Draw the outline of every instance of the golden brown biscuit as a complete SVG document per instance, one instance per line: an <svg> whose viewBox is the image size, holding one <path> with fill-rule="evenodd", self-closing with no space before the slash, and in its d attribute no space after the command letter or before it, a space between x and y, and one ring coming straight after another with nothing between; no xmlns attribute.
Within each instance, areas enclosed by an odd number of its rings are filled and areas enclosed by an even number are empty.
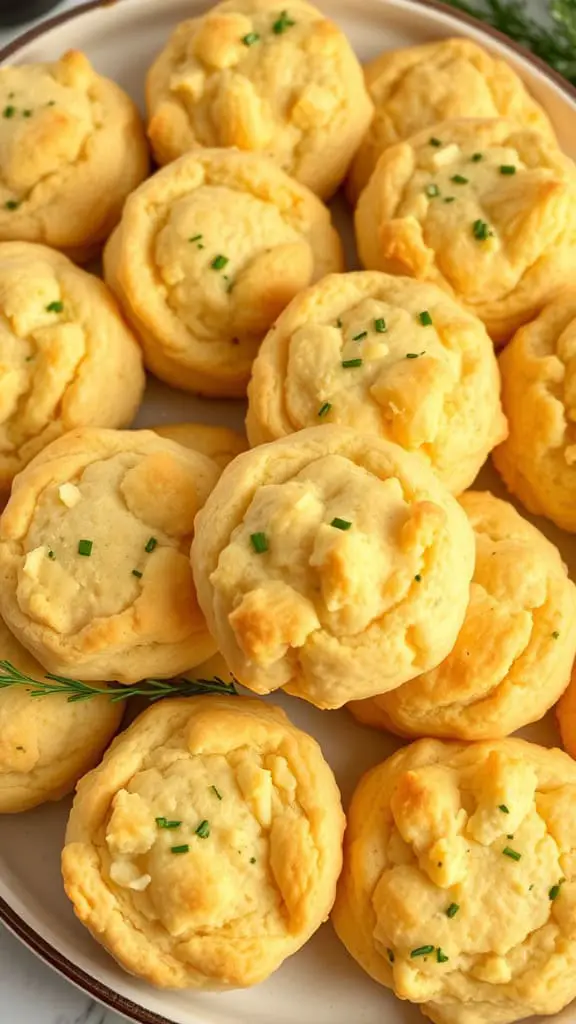
<svg viewBox="0 0 576 1024"><path fill-rule="evenodd" d="M210 459L150 432L85 429L73 431L44 449L15 480L10 500L0 520L0 611L19 640L52 672L87 680L114 679L127 684L147 677L168 678L198 664L213 654L217 646L209 634L197 602L188 557L195 516L219 476L219 467Z"/></svg>
<svg viewBox="0 0 576 1024"><path fill-rule="evenodd" d="M73 790L78 780L99 761L103 751L119 727L124 709L123 703L113 703L106 696L70 703L64 695L52 694L42 697L31 697L29 688L18 685L8 688L0 688L0 813L16 813L28 810L47 801L58 800ZM20 672L35 680L44 680L45 670L19 643L0 618L0 656L4 662L8 661Z"/></svg>
<svg viewBox="0 0 576 1024"><path fill-rule="evenodd" d="M224 989L246 987L264 980L309 939L331 911L342 860L341 844L345 821L335 780L315 740L294 727L280 708L245 698L203 697L165 700L145 712L113 745L100 766L81 781L69 821L62 861L65 888L78 917L126 970L162 988Z"/></svg>
<svg viewBox="0 0 576 1024"><path fill-rule="evenodd" d="M355 221L360 256L365 267L401 274L435 282L466 304L485 324L495 343L506 342L517 328L534 317L571 278L576 251L576 168L551 139L532 129L523 129L504 119L485 120L469 119L443 122L385 150L357 206Z"/></svg>
<svg viewBox="0 0 576 1024"><path fill-rule="evenodd" d="M157 162L164 165L192 149L203 147L235 147L268 155L288 173L324 199L336 191L370 121L373 108L363 81L362 69L344 33L314 7L300 0L292 0L284 11L274 0L230 0L217 5L202 16L179 24L150 70L147 79L148 133Z"/></svg>
<svg viewBox="0 0 576 1024"><path fill-rule="evenodd" d="M507 1024L536 1014L553 1015L576 997L576 764L566 755L515 738L466 746L424 739L405 748L364 776L354 794L348 817L344 866L332 919L337 932L351 954L375 980L392 989L401 998L420 1004L423 1014L438 1024Z"/></svg>
<svg viewBox="0 0 576 1024"><path fill-rule="evenodd" d="M506 423L500 404L500 380L493 347L482 323L435 286L372 271L328 276L294 299L267 334L253 367L246 424L249 439L253 447L308 426L333 423L385 438L422 455L452 493L460 493L472 483L493 446L506 436Z"/></svg>
<svg viewBox="0 0 576 1024"><path fill-rule="evenodd" d="M151 428L155 433L201 453L210 458L222 469L239 454L247 449L247 443L246 438L238 432L223 426L216 426L194 423L180 423L163 425Z"/></svg>
<svg viewBox="0 0 576 1024"><path fill-rule="evenodd" d="M122 317L113 296L101 281L75 266L62 254L46 247L25 242L0 242L0 344L2 355L2 373L0 377L0 493L6 495L14 477L43 447L67 431L79 426L123 427L130 424L140 404L145 382L140 349Z"/></svg>
<svg viewBox="0 0 576 1024"><path fill-rule="evenodd" d="M147 144L139 114L131 99L116 83L97 74L83 52L70 51L53 63L14 65L0 68L0 195L0 240L24 240L52 245L78 261L88 259L105 240L119 219L125 198L146 176L149 164Z"/></svg>
<svg viewBox="0 0 576 1024"><path fill-rule="evenodd" d="M568 686L557 705L556 712L557 721L561 736L563 748L576 760L576 664L573 669L571 680Z"/></svg>
<svg viewBox="0 0 576 1024"><path fill-rule="evenodd" d="M507 117L526 128L534 128L554 139L554 134L548 118L542 108L527 92L523 83L511 66L489 54L472 40L460 38L450 38L417 46L384 52L365 66L364 71L366 84L375 108L373 119L352 164L348 184L350 199L355 202L368 181L382 152L388 147L443 120L465 117Z"/></svg>
<svg viewBox="0 0 576 1024"><path fill-rule="evenodd" d="M160 378L177 387L214 396L243 396L252 362L262 338L278 314L299 290L331 271L343 269L341 244L326 208L313 194L290 178L266 157L229 150L198 150L158 172L127 199L122 219L105 250L105 274L142 342L146 365Z"/></svg>
<svg viewBox="0 0 576 1024"><path fill-rule="evenodd" d="M441 665L392 691L370 700L350 703L349 708L359 721L410 737L429 736L467 740L497 739L541 718L567 687L576 653L576 588L568 576L557 549L539 531L520 516L511 505L488 494L470 491L459 498L476 536L476 561L467 614L454 648Z"/></svg>
<svg viewBox="0 0 576 1024"><path fill-rule="evenodd" d="M493 452L494 462L506 485L531 512L546 516L563 529L576 533L576 448L575 444L576 400L576 288L565 292L561 299L547 306L535 320L519 330L500 358L504 406L509 419L509 438Z"/></svg>
<svg viewBox="0 0 576 1024"><path fill-rule="evenodd" d="M474 558L473 532L461 508L420 458L386 441L333 426L305 430L238 456L225 470L197 520L192 559L199 602L231 672L243 685L260 694L282 687L320 707L334 707L393 688L438 664L452 648L464 617Z"/></svg>

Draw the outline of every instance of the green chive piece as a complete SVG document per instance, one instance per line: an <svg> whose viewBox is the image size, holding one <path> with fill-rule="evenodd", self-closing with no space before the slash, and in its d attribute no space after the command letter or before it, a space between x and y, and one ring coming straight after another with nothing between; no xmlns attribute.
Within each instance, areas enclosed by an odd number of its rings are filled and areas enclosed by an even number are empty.
<svg viewBox="0 0 576 1024"><path fill-rule="evenodd" d="M20 205L20 201L11 199L5 202L5 208L12 211L18 209Z"/></svg>
<svg viewBox="0 0 576 1024"><path fill-rule="evenodd" d="M250 47L260 40L260 36L257 32L250 32L242 38L242 42L246 47Z"/></svg>
<svg viewBox="0 0 576 1024"><path fill-rule="evenodd" d="M269 549L268 539L264 532L257 532L250 535L250 540L255 553L260 554L267 552Z"/></svg>
<svg viewBox="0 0 576 1024"><path fill-rule="evenodd" d="M64 307L64 303L61 301L53 301L46 306L46 312L52 312L59 313L63 311Z"/></svg>
<svg viewBox="0 0 576 1024"><path fill-rule="evenodd" d="M342 328L342 319L340 318L338 318L336 322L336 326L339 328Z"/></svg>
<svg viewBox="0 0 576 1024"><path fill-rule="evenodd" d="M433 323L431 315L428 311L423 311L418 314L418 320L422 326L429 326Z"/></svg>
<svg viewBox="0 0 576 1024"><path fill-rule="evenodd" d="M431 137L429 140L429 145L430 145L437 148L438 147L442 146L442 141L435 137Z"/></svg>
<svg viewBox="0 0 576 1024"><path fill-rule="evenodd" d="M459 174L454 174L450 180L455 183L461 185L467 184L469 181L469 179Z"/></svg>
<svg viewBox="0 0 576 1024"><path fill-rule="evenodd" d="M448 962L449 958L442 950L439 946L436 953L437 963L444 963Z"/></svg>
<svg viewBox="0 0 576 1024"><path fill-rule="evenodd" d="M54 100L50 100L46 105L51 107L52 106L56 105L56 101Z"/></svg>
<svg viewBox="0 0 576 1024"><path fill-rule="evenodd" d="M288 28L293 26L295 22L289 18L287 11L283 10L277 20L272 24L272 31L278 35L284 33Z"/></svg>
<svg viewBox="0 0 576 1024"><path fill-rule="evenodd" d="M16 108L12 105L7 105L3 111L3 117L7 119L12 118L16 112Z"/></svg>
<svg viewBox="0 0 576 1024"><path fill-rule="evenodd" d="M476 240L483 241L492 236L493 232L485 221L478 219L473 223L472 232Z"/></svg>
<svg viewBox="0 0 576 1024"><path fill-rule="evenodd" d="M81 539L78 544L78 553L83 556L89 557L91 555L93 546L93 541L85 539Z"/></svg>
<svg viewBox="0 0 576 1024"><path fill-rule="evenodd" d="M30 109L26 109L21 113L23 113L23 117L28 118L32 116L33 111Z"/></svg>
<svg viewBox="0 0 576 1024"><path fill-rule="evenodd" d="M508 839L512 839L514 838L514 834L507 834L506 837Z"/></svg>
<svg viewBox="0 0 576 1024"><path fill-rule="evenodd" d="M556 631L553 631L551 635L553 639L557 640L558 639L560 635L559 631L555 630Z"/></svg>
<svg viewBox="0 0 576 1024"><path fill-rule="evenodd" d="M431 183L426 186L425 190L425 194L430 198L438 197L440 194L440 190L437 184Z"/></svg>
<svg viewBox="0 0 576 1024"><path fill-rule="evenodd" d="M250 863L253 864L257 863L256 862L256 858L255 857L251 857L250 859Z"/></svg>
<svg viewBox="0 0 576 1024"><path fill-rule="evenodd" d="M182 821L178 820L170 820L163 817L157 817L155 820L158 828L166 830L173 830L178 828L182 825Z"/></svg>
<svg viewBox="0 0 576 1024"><path fill-rule="evenodd" d="M188 844L182 844L184 845L174 846L170 848L173 854L184 854L188 853L190 848Z"/></svg>
<svg viewBox="0 0 576 1024"><path fill-rule="evenodd" d="M410 958L416 958L421 956L425 956L434 953L434 945L425 945L415 949L410 952Z"/></svg>
<svg viewBox="0 0 576 1024"><path fill-rule="evenodd" d="M565 882L565 878L561 878L556 885L552 886L549 891L549 899L553 902L557 899L560 894L562 884Z"/></svg>
<svg viewBox="0 0 576 1024"><path fill-rule="evenodd" d="M509 809L506 804L503 804L499 805L499 810L503 813L508 814L510 813Z"/></svg>
<svg viewBox="0 0 576 1024"><path fill-rule="evenodd" d="M330 524L333 527L342 531L346 531L350 529L352 525L351 521L347 521L338 517L335 517Z"/></svg>
<svg viewBox="0 0 576 1024"><path fill-rule="evenodd" d="M450 904L445 912L447 917L451 919L456 916L460 909L460 905L454 902Z"/></svg>
<svg viewBox="0 0 576 1024"><path fill-rule="evenodd" d="M341 364L343 368L353 368L362 366L363 362L363 358L354 358L356 359L343 360Z"/></svg>
<svg viewBox="0 0 576 1024"><path fill-rule="evenodd" d="M189 238L188 241L191 243L195 243L201 241L203 237L201 233L196 235Z"/></svg>
<svg viewBox="0 0 576 1024"><path fill-rule="evenodd" d="M144 574L142 572L136 569L133 569L131 573L131 574L137 578L141 578Z"/></svg>
<svg viewBox="0 0 576 1024"><path fill-rule="evenodd" d="M51 560L55 560L55 554L53 550L49 550L48 553L48 558Z"/></svg>
<svg viewBox="0 0 576 1024"><path fill-rule="evenodd" d="M391 948L387 948L387 953L389 961L392 965L395 961L395 955L392 949Z"/></svg>
<svg viewBox="0 0 576 1024"><path fill-rule="evenodd" d="M453 196L448 196L443 198L444 203L451 203L455 201L455 197Z"/></svg>
<svg viewBox="0 0 576 1024"><path fill-rule="evenodd" d="M475 152L471 157L471 161L475 163L480 162L483 158L483 154L479 152Z"/></svg>
<svg viewBox="0 0 576 1024"><path fill-rule="evenodd" d="M521 853L514 850L507 846L503 849L502 853L515 861L519 861L521 858Z"/></svg>
<svg viewBox="0 0 576 1024"><path fill-rule="evenodd" d="M374 322L374 327L377 333L384 333L388 330L384 318L377 318Z"/></svg>
<svg viewBox="0 0 576 1024"><path fill-rule="evenodd" d="M220 270L224 268L229 262L229 258L223 255L217 255L211 262L212 269L216 270Z"/></svg>
<svg viewBox="0 0 576 1024"><path fill-rule="evenodd" d="M328 402L323 403L318 412L318 417L321 418L325 417L330 411L332 407L332 403Z"/></svg>
<svg viewBox="0 0 576 1024"><path fill-rule="evenodd" d="M363 331L358 334L351 339L354 341L360 341L367 337L368 332L367 331Z"/></svg>
<svg viewBox="0 0 576 1024"><path fill-rule="evenodd" d="M204 819L198 826L195 831L195 834L200 838L204 839L210 837L210 826L208 820Z"/></svg>
<svg viewBox="0 0 576 1024"><path fill-rule="evenodd" d="M154 550L158 543L155 537L150 537L145 546L145 552L150 553Z"/></svg>
<svg viewBox="0 0 576 1024"><path fill-rule="evenodd" d="M421 574L416 574L414 578L415 581L419 583L421 582L422 578Z"/></svg>
<svg viewBox="0 0 576 1024"><path fill-rule="evenodd" d="M212 785L210 788L211 790L220 801L223 799L222 795L215 785Z"/></svg>
<svg viewBox="0 0 576 1024"><path fill-rule="evenodd" d="M505 175L510 176L515 175L517 167L513 165L501 165L499 169L501 175Z"/></svg>
<svg viewBox="0 0 576 1024"><path fill-rule="evenodd" d="M531 884L528 889L529 892L533 890L534 886L534 884Z"/></svg>
<svg viewBox="0 0 576 1024"><path fill-rule="evenodd" d="M416 359L425 354L425 349L424 351L417 353L413 353L411 352L406 354L405 358L408 359Z"/></svg>

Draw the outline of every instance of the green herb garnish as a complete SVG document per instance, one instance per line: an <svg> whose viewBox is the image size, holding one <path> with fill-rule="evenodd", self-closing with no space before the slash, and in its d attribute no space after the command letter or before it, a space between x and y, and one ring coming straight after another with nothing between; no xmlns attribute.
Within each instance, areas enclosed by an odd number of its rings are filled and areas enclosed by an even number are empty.
<svg viewBox="0 0 576 1024"><path fill-rule="evenodd" d="M46 312L52 312L59 313L63 311L64 307L64 303L61 301L51 301L46 307Z"/></svg>
<svg viewBox="0 0 576 1024"><path fill-rule="evenodd" d="M553 639L557 640L558 639L560 635L559 631L555 630L556 631L553 631L551 635Z"/></svg>
<svg viewBox="0 0 576 1024"><path fill-rule="evenodd" d="M521 853L514 850L507 846L503 849L502 853L513 860L518 861L521 859Z"/></svg>
<svg viewBox="0 0 576 1024"><path fill-rule="evenodd" d="M510 176L515 175L516 171L516 166L512 165L501 165L499 169L501 175Z"/></svg>
<svg viewBox="0 0 576 1024"><path fill-rule="evenodd" d="M48 553L48 558L51 560L55 560L55 554L53 550L49 550Z"/></svg>
<svg viewBox="0 0 576 1024"><path fill-rule="evenodd" d="M353 368L362 366L363 362L363 358L357 358L353 359L343 360L341 364L343 368Z"/></svg>
<svg viewBox="0 0 576 1024"><path fill-rule="evenodd" d="M414 576L414 580L419 583L421 582L422 578L421 574L417 574Z"/></svg>
<svg viewBox="0 0 576 1024"><path fill-rule="evenodd" d="M428 311L423 311L418 314L418 320L422 326L429 326L433 323L431 315Z"/></svg>
<svg viewBox="0 0 576 1024"><path fill-rule="evenodd" d="M410 352L405 355L405 358L411 360L416 359L425 354L425 349L423 352L417 353Z"/></svg>
<svg viewBox="0 0 576 1024"><path fill-rule="evenodd" d="M558 883L551 887L549 891L549 899L553 902L557 899L560 894L562 884L565 882L565 878L560 878Z"/></svg>
<svg viewBox="0 0 576 1024"><path fill-rule="evenodd" d="M155 820L158 828L166 830L173 830L178 828L182 825L182 821L178 820L170 820L165 817L156 817Z"/></svg>
<svg viewBox="0 0 576 1024"><path fill-rule="evenodd" d="M391 948L387 948L387 953L389 961L392 965L395 961L395 955L392 949Z"/></svg>
<svg viewBox="0 0 576 1024"><path fill-rule="evenodd" d="M367 337L368 332L367 331L363 331L358 334L354 336L353 336L352 340L355 341L360 341Z"/></svg>
<svg viewBox="0 0 576 1024"><path fill-rule="evenodd" d="M443 963L448 962L449 958L442 950L439 946L436 952L437 963Z"/></svg>
<svg viewBox="0 0 576 1024"><path fill-rule="evenodd" d="M7 105L3 111L3 117L7 119L12 118L16 112L16 108L12 105Z"/></svg>
<svg viewBox="0 0 576 1024"><path fill-rule="evenodd" d="M457 184L462 185L469 183L469 179L459 174L456 174L451 177L451 181Z"/></svg>
<svg viewBox="0 0 576 1024"><path fill-rule="evenodd" d="M475 163L480 162L483 158L483 154L479 152L475 152L471 157L471 161Z"/></svg>
<svg viewBox="0 0 576 1024"><path fill-rule="evenodd" d="M223 799L222 795L215 785L211 785L210 789L220 801Z"/></svg>
<svg viewBox="0 0 576 1024"><path fill-rule="evenodd" d="M188 844L183 844L178 846L174 846L170 848L173 854L184 854L188 853L190 848Z"/></svg>
<svg viewBox="0 0 576 1024"><path fill-rule="evenodd" d="M510 813L509 809L506 804L503 804L499 805L499 810L505 814L509 814Z"/></svg>
<svg viewBox="0 0 576 1024"><path fill-rule="evenodd" d="M483 241L492 236L493 232L485 221L478 219L472 224L472 232L476 240Z"/></svg>
<svg viewBox="0 0 576 1024"><path fill-rule="evenodd" d="M256 862L256 858L255 857L251 857L250 859L250 863L253 864L257 863Z"/></svg>
<svg viewBox="0 0 576 1024"><path fill-rule="evenodd" d="M440 194L440 190L437 184L432 183L426 186L425 190L425 194L430 198L438 197Z"/></svg>
<svg viewBox="0 0 576 1024"><path fill-rule="evenodd" d="M442 141L435 137L431 137L429 140L429 145L430 145L437 148L438 147L442 146Z"/></svg>
<svg viewBox="0 0 576 1024"><path fill-rule="evenodd" d="M342 531L347 531L352 527L352 522L336 517L331 521L330 525L335 528Z"/></svg>
<svg viewBox="0 0 576 1024"><path fill-rule="evenodd" d="M410 952L410 958L416 958L422 956L426 956L433 953L435 947L432 945L425 945L415 949Z"/></svg>
<svg viewBox="0 0 576 1024"><path fill-rule="evenodd" d="M451 919L456 916L456 915L460 909L460 905L453 902L448 907L445 913L447 917Z"/></svg>
<svg viewBox="0 0 576 1024"><path fill-rule="evenodd" d="M154 537L150 537L145 546L145 552L150 553L154 550L158 543L157 539Z"/></svg>
<svg viewBox="0 0 576 1024"><path fill-rule="evenodd" d="M23 117L28 118L32 116L33 111L30 109L24 109L22 113Z"/></svg>
<svg viewBox="0 0 576 1024"><path fill-rule="evenodd" d="M225 267L229 262L229 258L223 255L217 255L211 262L212 269L219 271Z"/></svg>
<svg viewBox="0 0 576 1024"><path fill-rule="evenodd" d="M321 418L325 417L330 411L332 407L332 403L328 402L323 403L318 412L318 417Z"/></svg>
<svg viewBox="0 0 576 1024"><path fill-rule="evenodd" d="M276 34L282 34L290 27L294 26L295 22L289 18L287 11L283 10L277 20L272 24L272 31Z"/></svg>
<svg viewBox="0 0 576 1024"><path fill-rule="evenodd" d="M250 535L250 540L255 553L260 554L267 552L269 549L268 539L264 532L257 532Z"/></svg>
<svg viewBox="0 0 576 1024"><path fill-rule="evenodd" d="M260 40L260 36L257 32L251 32L242 37L242 41L245 46L250 47Z"/></svg>
<svg viewBox="0 0 576 1024"><path fill-rule="evenodd" d="M453 196L449 196L443 198L444 203L451 203L455 201L455 197Z"/></svg>
<svg viewBox="0 0 576 1024"><path fill-rule="evenodd" d="M191 243L195 243L199 242L203 239L203 235L201 233L196 235L189 238L188 241Z"/></svg>
<svg viewBox="0 0 576 1024"><path fill-rule="evenodd" d="M131 570L131 574L137 578L141 578L144 574L142 572L136 569Z"/></svg>
<svg viewBox="0 0 576 1024"><path fill-rule="evenodd" d="M85 539L81 539L78 544L78 553L82 556L88 557L91 555L93 546L93 541Z"/></svg>
<svg viewBox="0 0 576 1024"><path fill-rule="evenodd" d="M377 333L384 333L388 330L384 318L377 318L374 322L374 327Z"/></svg>
<svg viewBox="0 0 576 1024"><path fill-rule="evenodd" d="M210 837L210 826L208 820L204 819L198 826L195 831L195 834L200 838L204 839Z"/></svg>
<svg viewBox="0 0 576 1024"><path fill-rule="evenodd" d="M5 208L12 211L18 209L21 204L21 202L17 200L10 199L5 202Z"/></svg>

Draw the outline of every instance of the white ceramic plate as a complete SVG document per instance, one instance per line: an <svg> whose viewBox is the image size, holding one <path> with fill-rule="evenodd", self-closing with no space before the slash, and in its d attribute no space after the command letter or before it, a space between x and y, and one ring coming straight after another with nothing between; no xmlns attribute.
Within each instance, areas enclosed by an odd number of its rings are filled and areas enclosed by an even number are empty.
<svg viewBox="0 0 576 1024"><path fill-rule="evenodd" d="M77 922L61 888L59 858L70 801L65 801L27 814L0 818L0 919L35 952L81 988L138 1024L380 1024L418 1024L423 1020L417 1008L394 998L391 993L372 982L349 958L328 924L266 983L252 990L225 994L204 994L158 991L124 973ZM199 0L108 0L59 16L13 43L0 57L16 63L54 59L71 46L85 51L100 72L113 78L141 104L145 71L175 24L209 6ZM576 92L537 61L506 44L503 37L480 30L473 22L430 0L320 0L319 5L342 26L363 61L384 49L420 43L452 35L469 36L508 59L549 112L565 150L576 158ZM317 737L338 778L346 802L359 776L369 767L388 756L398 744L392 737L357 726L345 712L321 712L293 698L274 698L284 705L295 722ZM189 419L241 427L244 412L241 402L203 401L150 381L137 426ZM538 523L561 548L574 576L576 569L576 544L547 523ZM526 736L549 745L558 742L552 716L524 732ZM348 241L352 235L344 203L336 202L336 218ZM501 494L503 490L492 470L484 470L479 484ZM573 1007L557 1017L557 1024L568 1024L575 1019ZM349 268L355 264L352 245L349 250Z"/></svg>

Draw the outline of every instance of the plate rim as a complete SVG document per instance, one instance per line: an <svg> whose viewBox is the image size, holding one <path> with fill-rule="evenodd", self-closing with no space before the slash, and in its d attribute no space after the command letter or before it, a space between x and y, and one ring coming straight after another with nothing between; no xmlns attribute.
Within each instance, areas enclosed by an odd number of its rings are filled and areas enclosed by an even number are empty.
<svg viewBox="0 0 576 1024"><path fill-rule="evenodd" d="M91 998L136 1024L174 1024L171 1020L132 1001L91 975L64 955L21 917L4 899L0 896L0 921L13 936L49 967ZM505 48L517 54L534 67L576 105L576 87L532 52L493 27L440 0L409 0L412 5L445 15L455 21L470 27L495 40ZM116 6L122 0L89 0L73 8L55 14L20 34L0 49L0 65L31 42L63 24L96 9ZM376 0L380 4L385 5L389 0Z"/></svg>

